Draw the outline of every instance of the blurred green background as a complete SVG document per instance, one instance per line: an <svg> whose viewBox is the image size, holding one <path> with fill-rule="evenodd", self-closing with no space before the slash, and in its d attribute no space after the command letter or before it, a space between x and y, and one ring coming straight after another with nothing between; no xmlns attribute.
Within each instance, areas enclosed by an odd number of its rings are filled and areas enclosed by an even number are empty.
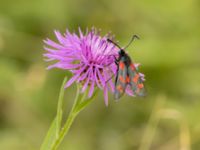
<svg viewBox="0 0 200 150"><path fill-rule="evenodd" d="M150 1L146 0L97 0L36 0L32 1L22 0L15 1L7 0L1 0L0 3L0 149L5 150L38 150L52 121L56 114L57 102L60 87L63 79L66 75L70 77L69 73L58 69L54 69L49 71L45 69L48 64L43 61L42 53L44 53L42 40L48 37L55 40L54 29L64 32L66 28L76 32L79 26L83 29L94 26L102 29L102 35L110 31L114 34L122 46L128 42L133 34L137 34L141 39L134 42L128 49L130 55L136 62L140 62L142 65L140 69L146 76L146 80L145 84L149 95L145 99L123 96L119 102L114 102L112 95L110 95L109 107L105 108L102 91L96 100L85 110L81 113L75 121L69 133L60 147L59 150L108 150L112 149L119 150L179 150L200 149L200 54L200 1L196 0L174 0L162 1L154 0ZM66 115L72 103L73 98L75 94L75 84L65 92L65 103Z"/></svg>

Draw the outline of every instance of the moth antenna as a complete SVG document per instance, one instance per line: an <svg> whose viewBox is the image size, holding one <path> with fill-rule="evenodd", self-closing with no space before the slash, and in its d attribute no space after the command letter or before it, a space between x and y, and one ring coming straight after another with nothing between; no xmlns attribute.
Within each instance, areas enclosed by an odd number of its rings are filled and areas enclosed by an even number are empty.
<svg viewBox="0 0 200 150"><path fill-rule="evenodd" d="M108 42L112 43L120 49L122 49L119 45L110 39L107 39Z"/></svg>
<svg viewBox="0 0 200 150"><path fill-rule="evenodd" d="M124 49L128 48L132 42L136 39L140 39L137 35L133 35L130 41L127 45L127 47L126 45Z"/></svg>

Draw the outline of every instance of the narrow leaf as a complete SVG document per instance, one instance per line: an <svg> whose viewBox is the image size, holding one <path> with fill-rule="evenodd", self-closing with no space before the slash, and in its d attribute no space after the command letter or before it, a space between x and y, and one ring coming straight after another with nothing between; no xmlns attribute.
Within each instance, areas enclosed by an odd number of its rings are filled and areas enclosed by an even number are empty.
<svg viewBox="0 0 200 150"><path fill-rule="evenodd" d="M83 98L84 94L81 94L80 91L80 85L77 84L77 88L76 97L75 97L73 105L71 110L66 121L64 125L59 133L59 135L53 143L51 148L52 150L56 150L59 145L62 141L66 134L67 134L70 127L72 123L76 116L76 113L75 115L74 110L76 110L76 108L80 102Z"/></svg>
<svg viewBox="0 0 200 150"><path fill-rule="evenodd" d="M65 77L62 84L60 91L58 103L57 111L57 115L56 119L57 117L56 122L56 137L57 139L61 128L62 117L63 111L62 110L64 95L64 88L65 84L67 81L67 77Z"/></svg>
<svg viewBox="0 0 200 150"><path fill-rule="evenodd" d="M45 138L40 149L41 150L50 150L52 146L52 145L58 137L61 127L62 117L62 107L63 103L64 91L64 86L67 80L67 76L63 81L60 92L59 97L57 109L57 114L49 129Z"/></svg>
<svg viewBox="0 0 200 150"><path fill-rule="evenodd" d="M45 138L40 149L41 150L50 150L51 148L52 143L55 141L56 137L55 134L56 136L56 119L54 119L51 125Z"/></svg>

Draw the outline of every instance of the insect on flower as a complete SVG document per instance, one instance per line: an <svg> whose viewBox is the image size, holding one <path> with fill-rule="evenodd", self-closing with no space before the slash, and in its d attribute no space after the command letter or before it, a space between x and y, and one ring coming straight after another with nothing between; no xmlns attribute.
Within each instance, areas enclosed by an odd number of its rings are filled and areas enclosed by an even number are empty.
<svg viewBox="0 0 200 150"><path fill-rule="evenodd" d="M115 56L115 62L117 66L117 74L115 80L115 86L114 97L115 99L119 99L124 93L128 85L130 86L132 91L134 95L140 96L144 96L145 95L145 91L143 82L144 80L143 75L142 75L138 72L138 68L132 61L130 57L125 51L126 48L131 44L134 39L138 39L140 38L136 35L134 35L129 43L125 48L121 48L118 44L109 39L106 40L111 43L112 43L118 47L119 49L118 55L119 55L117 59Z"/></svg>
<svg viewBox="0 0 200 150"><path fill-rule="evenodd" d="M81 93L84 93L89 88L88 97L91 97L93 94L96 87L104 91L104 100L106 105L108 105L108 91L114 92L114 84L112 81L106 82L116 71L117 67L114 62L115 62L113 55L116 56L118 55L117 48L113 43L107 42L107 39L113 39L113 36L109 33L103 36L100 35L100 30L93 28L83 33L79 27L79 34L71 33L67 30L63 35L59 31L55 31L56 39L57 37L58 42L54 42L53 40L48 39L44 40L45 44L45 48L46 52L45 52L44 56L46 60L52 62L52 64L48 66L48 69L55 68L59 68L63 70L71 72L72 76L68 81L64 87L67 88L74 83L80 84L81 89Z"/></svg>
<svg viewBox="0 0 200 150"><path fill-rule="evenodd" d="M86 89L89 89L88 96L89 98L93 95L95 88L98 88L104 92L104 100L107 107L108 103L108 91L115 93L115 99L119 98L124 92L131 96L138 95L142 95L143 87L142 81L144 76L137 72L137 64L133 64L130 59L128 55L117 44L111 41L114 37L109 33L103 36L100 35L100 30L93 28L83 33L79 27L79 34L70 32L67 30L63 35L59 31L55 31L57 42L52 41L54 40L48 39L44 40L45 45L44 49L47 51L43 54L46 59L44 60L51 62L47 69L58 68L67 71L71 72L72 76L66 83L65 88L67 88L74 83L80 84L81 89L81 93L86 92ZM111 79L118 71L115 85ZM134 80L138 82L133 82L130 77L135 77ZM118 48L120 48L119 54L118 52ZM115 64L116 61L117 67Z"/></svg>

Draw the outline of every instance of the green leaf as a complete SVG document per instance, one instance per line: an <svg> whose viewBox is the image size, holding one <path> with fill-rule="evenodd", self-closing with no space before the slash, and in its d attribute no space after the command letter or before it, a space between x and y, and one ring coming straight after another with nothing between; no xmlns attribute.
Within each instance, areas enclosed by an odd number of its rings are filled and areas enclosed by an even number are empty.
<svg viewBox="0 0 200 150"><path fill-rule="evenodd" d="M64 92L64 86L67 80L67 76L63 81L60 92L59 97L57 110L57 114L49 129L47 134L41 147L40 150L50 150L52 146L52 145L56 140L58 138L61 127L62 117L62 108L63 104Z"/></svg>
<svg viewBox="0 0 200 150"><path fill-rule="evenodd" d="M50 150L51 148L52 143L56 140L56 120L58 119L55 118L51 125L45 138L40 149L41 150Z"/></svg>
<svg viewBox="0 0 200 150"><path fill-rule="evenodd" d="M77 88L76 97L75 97L73 105L71 110L65 123L63 127L59 133L58 139L57 137L55 141L53 141L52 148L51 146L52 150L56 150L59 145L63 139L66 134L67 134L70 127L72 123L76 116L76 113L75 115L74 111L78 105L84 97L85 94L81 94L80 91L80 86L81 85L77 84Z"/></svg>
<svg viewBox="0 0 200 150"><path fill-rule="evenodd" d="M67 77L65 77L62 84L60 91L58 103L57 111L57 115L56 119L57 117L56 122L56 137L57 139L61 128L62 118L63 113L62 109L64 96L64 87L67 80Z"/></svg>

